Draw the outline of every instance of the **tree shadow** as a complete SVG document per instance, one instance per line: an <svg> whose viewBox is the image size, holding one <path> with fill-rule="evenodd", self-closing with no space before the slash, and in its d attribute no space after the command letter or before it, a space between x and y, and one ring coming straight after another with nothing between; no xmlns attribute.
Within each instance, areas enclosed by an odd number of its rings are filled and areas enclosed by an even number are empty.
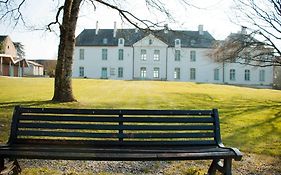
<svg viewBox="0 0 281 175"><path fill-rule="evenodd" d="M261 121L262 122L253 121L253 125L249 123L247 126L244 125L238 128L235 128L229 136L225 137L223 137L224 142L235 146L240 147L240 149L251 152L262 153L268 154L271 155L281 155L280 151L278 154L278 152L281 136L281 132L279 127L275 124L281 121L281 111L280 111L276 113L275 113L273 117L269 117L265 120ZM257 112L257 108L256 111L254 109L250 109L245 112ZM227 119L230 116L223 118L222 121ZM269 108L274 109L272 106ZM266 109L269 109L268 105ZM262 107L258 107L259 110ZM243 110L241 113L245 114L244 113Z"/></svg>
<svg viewBox="0 0 281 175"><path fill-rule="evenodd" d="M43 106L55 104L59 104L59 102L54 102L50 100L41 100L43 101L37 100L39 101L21 101L5 102L1 102L0 105L0 109L10 109L15 107L16 106L34 107L37 106Z"/></svg>
<svg viewBox="0 0 281 175"><path fill-rule="evenodd" d="M239 116L249 114L256 113L259 111L267 110L272 109L276 109L280 108L281 111L281 105L280 103L278 104L263 104L259 105L255 104L250 104L246 106L244 105L242 106L238 105L234 105L227 107L222 107L222 110L220 110L221 114L220 121L222 122L226 122L226 123L230 120L231 120L233 116Z"/></svg>

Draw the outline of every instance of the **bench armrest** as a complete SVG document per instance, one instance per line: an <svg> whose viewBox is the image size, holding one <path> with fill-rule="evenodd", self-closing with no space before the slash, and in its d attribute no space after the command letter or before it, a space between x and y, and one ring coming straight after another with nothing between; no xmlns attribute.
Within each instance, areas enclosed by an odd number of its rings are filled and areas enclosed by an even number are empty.
<svg viewBox="0 0 281 175"><path fill-rule="evenodd" d="M235 159L236 161L240 161L242 158L243 154L236 148L229 148L232 149L234 151L237 157Z"/></svg>
<svg viewBox="0 0 281 175"><path fill-rule="evenodd" d="M240 161L242 158L243 154L236 148L230 147L225 147L222 143L218 145L220 148L229 149L233 151L236 155L237 156L233 159L236 161Z"/></svg>

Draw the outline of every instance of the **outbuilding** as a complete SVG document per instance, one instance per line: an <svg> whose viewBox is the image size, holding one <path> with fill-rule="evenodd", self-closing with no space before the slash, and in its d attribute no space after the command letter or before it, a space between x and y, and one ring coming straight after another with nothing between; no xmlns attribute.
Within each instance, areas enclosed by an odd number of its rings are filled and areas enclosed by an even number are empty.
<svg viewBox="0 0 281 175"><path fill-rule="evenodd" d="M24 73L24 68L27 67L28 67L28 65L25 59L20 59L14 58L10 55L2 54L0 54L0 75L3 76L20 77L22 77Z"/></svg>

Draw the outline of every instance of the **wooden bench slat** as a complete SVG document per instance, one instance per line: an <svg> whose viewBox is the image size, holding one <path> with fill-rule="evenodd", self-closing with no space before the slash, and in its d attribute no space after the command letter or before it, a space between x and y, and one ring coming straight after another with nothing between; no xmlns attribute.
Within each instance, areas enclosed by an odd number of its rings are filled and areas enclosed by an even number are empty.
<svg viewBox="0 0 281 175"><path fill-rule="evenodd" d="M86 117L84 116L58 116L50 115L46 116L42 115L21 115L18 120L27 121L66 121L73 122L77 121L82 122L131 122L148 123L146 122L155 123L210 123L215 121L212 117L175 117L174 118L168 117L123 117L122 118L115 116L117 117L113 117L93 116Z"/></svg>
<svg viewBox="0 0 281 175"><path fill-rule="evenodd" d="M185 141L187 140L175 141L161 141L157 140L153 141L149 140L141 141L131 141L129 140L120 142L118 139L114 140L66 140L60 139L57 143L56 139L23 139L21 138L16 140L15 144L34 144L43 143L47 145L50 144L60 144L71 145L84 144L89 146L92 145L98 146L96 145L109 146L121 146L119 145L126 146L176 146L189 146L194 145L192 146L205 145L212 145L213 147L217 143L213 140L191 140Z"/></svg>
<svg viewBox="0 0 281 175"><path fill-rule="evenodd" d="M71 129L92 130L161 130L209 130L213 130L215 126L211 125L118 125L98 124L68 124L48 123L19 123L18 126L20 128L31 128L52 129Z"/></svg>
<svg viewBox="0 0 281 175"><path fill-rule="evenodd" d="M117 133L97 133L77 132L68 132L56 131L58 132L50 131L41 131L25 130L21 130L23 131L18 131L18 136L40 136L61 137L75 137L96 138L210 138L214 137L214 133L209 132L195 133L132 133L124 134L126 133L121 134Z"/></svg>
<svg viewBox="0 0 281 175"><path fill-rule="evenodd" d="M93 115L93 114L98 115L121 115L119 114L126 115L198 115L208 115L208 116L213 114L213 110L121 110L123 109L118 110L94 109L75 109L55 108L20 108L20 112L23 113L43 113L48 114L46 113L53 114L66 114Z"/></svg>

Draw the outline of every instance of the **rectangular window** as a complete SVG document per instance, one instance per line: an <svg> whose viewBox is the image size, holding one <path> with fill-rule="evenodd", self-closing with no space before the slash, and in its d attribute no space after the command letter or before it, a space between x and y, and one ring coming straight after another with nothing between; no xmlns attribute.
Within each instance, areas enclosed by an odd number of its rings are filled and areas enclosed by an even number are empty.
<svg viewBox="0 0 281 175"><path fill-rule="evenodd" d="M196 60L196 52L194 51L190 51L190 60L191 62L195 62Z"/></svg>
<svg viewBox="0 0 281 175"><path fill-rule="evenodd" d="M250 81L250 70L245 70L245 74L244 77L245 81Z"/></svg>
<svg viewBox="0 0 281 175"><path fill-rule="evenodd" d="M110 67L112 68L109 69L110 75L111 76L115 76L115 68Z"/></svg>
<svg viewBox="0 0 281 175"><path fill-rule="evenodd" d="M230 79L231 81L235 81L236 80L235 73L235 69L230 69Z"/></svg>
<svg viewBox="0 0 281 175"><path fill-rule="evenodd" d="M123 67L119 67L118 70L118 78L123 78Z"/></svg>
<svg viewBox="0 0 281 175"><path fill-rule="evenodd" d="M154 60L155 61L159 61L160 59L160 50L154 50L154 58L153 56Z"/></svg>
<svg viewBox="0 0 281 175"><path fill-rule="evenodd" d="M105 49L102 49L102 60L107 60L107 51L109 50Z"/></svg>
<svg viewBox="0 0 281 175"><path fill-rule="evenodd" d="M84 51L85 53L84 49L79 49L79 58L80 60L84 60Z"/></svg>
<svg viewBox="0 0 281 175"><path fill-rule="evenodd" d="M196 78L196 69L194 68L190 68L190 80L195 80Z"/></svg>
<svg viewBox="0 0 281 175"><path fill-rule="evenodd" d="M147 54L145 49L141 49L141 60L145 61L146 59L147 61Z"/></svg>
<svg viewBox="0 0 281 175"><path fill-rule="evenodd" d="M141 67L140 72L140 77L142 78L146 78L146 67Z"/></svg>
<svg viewBox="0 0 281 175"><path fill-rule="evenodd" d="M103 67L101 71L101 78L107 78L107 68L105 67Z"/></svg>
<svg viewBox="0 0 281 175"><path fill-rule="evenodd" d="M180 79L180 68L175 68L174 73L174 79Z"/></svg>
<svg viewBox="0 0 281 175"><path fill-rule="evenodd" d="M214 80L219 80L219 69L214 69Z"/></svg>
<svg viewBox="0 0 281 175"><path fill-rule="evenodd" d="M175 61L180 61L180 59L181 55L180 50L175 50Z"/></svg>
<svg viewBox="0 0 281 175"><path fill-rule="evenodd" d="M80 77L84 77L84 67L79 67L79 75Z"/></svg>
<svg viewBox="0 0 281 175"><path fill-rule="evenodd" d="M259 73L259 81L265 81L265 70L260 70Z"/></svg>
<svg viewBox="0 0 281 175"><path fill-rule="evenodd" d="M153 75L154 78L159 78L159 74L160 70L159 68L154 68Z"/></svg>
<svg viewBox="0 0 281 175"><path fill-rule="evenodd" d="M124 50L123 49L119 49L118 54L118 58L119 60L123 60L124 54Z"/></svg>

